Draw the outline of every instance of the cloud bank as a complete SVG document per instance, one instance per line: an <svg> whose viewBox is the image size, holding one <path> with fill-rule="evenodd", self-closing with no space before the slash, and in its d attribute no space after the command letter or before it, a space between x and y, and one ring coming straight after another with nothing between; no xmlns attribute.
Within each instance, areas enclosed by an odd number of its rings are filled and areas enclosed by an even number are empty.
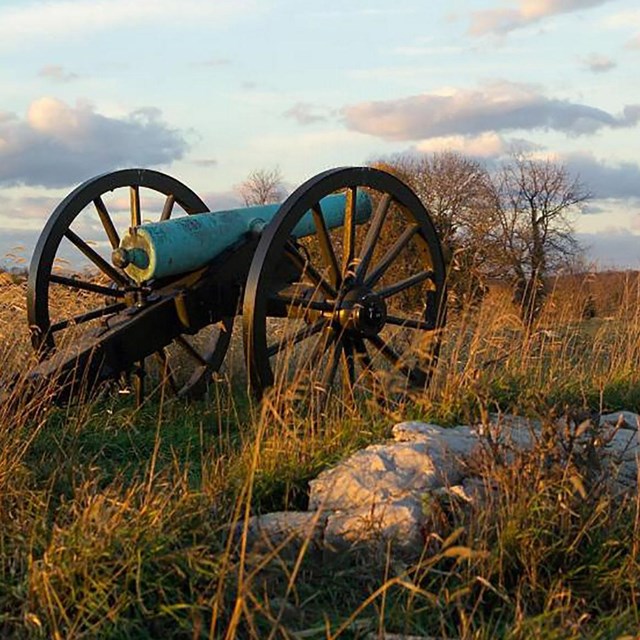
<svg viewBox="0 0 640 640"><path fill-rule="evenodd" d="M503 36L514 30L537 23L546 18L556 15L574 12L599 6L612 0L518 0L516 8L498 8L471 12L471 21L468 33L473 36L482 36L490 34Z"/></svg>
<svg viewBox="0 0 640 640"><path fill-rule="evenodd" d="M640 269L640 236L626 229L612 229L596 233L577 233L576 238L582 246L586 247L588 258L596 261L601 269L614 268L621 268Z"/></svg>
<svg viewBox="0 0 640 640"><path fill-rule="evenodd" d="M574 153L560 157L572 173L580 176L581 180L593 194L594 198L598 199L613 198L617 199L640 198L640 167L637 163L628 162L613 164L605 163L597 159L591 153Z"/></svg>
<svg viewBox="0 0 640 640"><path fill-rule="evenodd" d="M91 2L79 2L75 0L35 0L0 8L0 48L11 45L28 43L35 38L59 38L63 36L82 35L106 30L118 26L148 25L154 23L181 25L188 23L197 24L205 22L213 27L224 27L232 18L258 12L266 4L263 0L259 6L256 0L218 0L210 2L199 0L95 0Z"/></svg>
<svg viewBox="0 0 640 640"><path fill-rule="evenodd" d="M533 152L541 148L540 146L530 141L519 138L506 138L494 132L486 132L476 136L464 136L460 135L431 138L420 142L415 146L416 151L423 153L435 153L443 151L454 151L465 155L488 160L494 160L507 155L513 151L526 152Z"/></svg>
<svg viewBox="0 0 640 640"><path fill-rule="evenodd" d="M149 166L167 164L183 157L188 147L182 133L169 127L162 121L160 111L152 108L137 110L122 118L115 118L98 114L90 104L79 102L74 107L52 97L43 97L31 103L24 121L13 114L0 112L0 185L37 185L47 187L62 187L72 185L89 176L123 166Z"/></svg>
<svg viewBox="0 0 640 640"><path fill-rule="evenodd" d="M342 112L347 128L389 140L415 140L454 135L475 136L487 132L498 132L520 130L553 130L572 135L592 134L603 128L619 128L635 126L640 120L640 105L625 106L621 115L614 115L598 108L583 104L547 97L532 85L503 81L488 84L475 90L457 89L446 94L430 93L392 100L363 102L345 107Z"/></svg>

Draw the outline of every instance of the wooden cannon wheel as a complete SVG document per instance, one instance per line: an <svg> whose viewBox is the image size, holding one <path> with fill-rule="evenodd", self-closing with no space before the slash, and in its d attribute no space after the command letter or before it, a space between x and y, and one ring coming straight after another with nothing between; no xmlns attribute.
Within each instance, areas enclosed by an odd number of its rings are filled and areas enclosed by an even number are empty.
<svg viewBox="0 0 640 640"><path fill-rule="evenodd" d="M160 172L143 169L127 169L104 174L84 182L66 197L52 213L38 241L30 265L27 298L28 320L34 345L43 360L49 358L65 344L82 339L83 332L96 331L96 323L108 324L111 317L122 323L122 311L140 304L140 298L153 298L154 282L143 290L122 270L112 264L110 252L118 246L123 229L141 224L144 212L155 211L154 219L165 220L176 215L194 214L207 211L208 207L194 192L180 182ZM199 389L204 381L222 362L230 340L232 320L224 318L222 328L206 327L205 334L194 338L180 335L172 345L153 354L159 370L177 395L188 395ZM140 382L144 378L145 364L144 360L135 368ZM128 322L135 322L137 317L133 314Z"/></svg>
<svg viewBox="0 0 640 640"><path fill-rule="evenodd" d="M445 265L437 233L427 210L415 194L394 175L371 168L342 168L326 171L303 184L285 202L260 239L248 275L243 304L243 330L246 360L252 386L259 396L269 388L293 390L307 398L320 394L320 402L334 390L388 395L406 392L410 388L424 388L428 383L439 352L439 330L444 325L445 292ZM336 192L347 194L344 228L328 229L322 220L320 199ZM354 204L361 189L371 197L373 212L367 224L355 225ZM308 211L312 211L317 234L298 241L292 240L292 229Z"/></svg>

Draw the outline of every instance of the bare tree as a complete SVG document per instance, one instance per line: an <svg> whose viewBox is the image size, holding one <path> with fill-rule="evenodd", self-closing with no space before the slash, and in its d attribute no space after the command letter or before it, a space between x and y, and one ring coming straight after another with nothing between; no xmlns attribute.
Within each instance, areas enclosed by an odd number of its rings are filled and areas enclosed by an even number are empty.
<svg viewBox="0 0 640 640"><path fill-rule="evenodd" d="M449 266L449 286L452 302L456 299L463 304L482 295L489 262L489 246L487 240L496 224L493 185L486 169L480 162L451 151L446 151L429 155L404 154L377 162L374 166L391 172L408 184L419 197L429 212L437 229Z"/></svg>
<svg viewBox="0 0 640 640"><path fill-rule="evenodd" d="M573 226L574 215L591 196L578 177L571 176L565 167L550 160L537 160L523 154L514 154L509 162L503 165L494 178L494 194L498 225L494 231L494 260L498 268L514 282L514 298L521 306L523 318L530 322L537 317L547 292L545 282L548 275L571 263L582 251L575 237Z"/></svg>
<svg viewBox="0 0 640 640"><path fill-rule="evenodd" d="M261 169L253 170L242 183L237 186L236 189L246 206L260 205L281 202L286 195L281 170L277 167L272 169Z"/></svg>
<svg viewBox="0 0 640 640"><path fill-rule="evenodd" d="M538 160L517 152L491 176L481 162L449 151L430 155L399 155L373 164L397 175L415 191L430 212L449 260L449 288L462 305L481 295L488 277L506 279L514 283L514 300L520 304L523 318L529 322L537 318L546 294L546 278L578 260L582 251L576 239L572 223L575 215L591 195L578 178L570 175L565 167L550 160Z"/></svg>

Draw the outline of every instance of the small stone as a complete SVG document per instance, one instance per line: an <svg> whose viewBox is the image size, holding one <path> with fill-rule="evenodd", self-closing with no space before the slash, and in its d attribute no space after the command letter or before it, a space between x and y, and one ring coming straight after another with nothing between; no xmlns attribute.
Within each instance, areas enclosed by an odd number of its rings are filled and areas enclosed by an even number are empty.
<svg viewBox="0 0 640 640"><path fill-rule="evenodd" d="M439 498L443 498L450 499L457 502L470 504L475 501L475 496L468 492L464 485L461 484L448 487L441 487L433 491L431 494Z"/></svg>

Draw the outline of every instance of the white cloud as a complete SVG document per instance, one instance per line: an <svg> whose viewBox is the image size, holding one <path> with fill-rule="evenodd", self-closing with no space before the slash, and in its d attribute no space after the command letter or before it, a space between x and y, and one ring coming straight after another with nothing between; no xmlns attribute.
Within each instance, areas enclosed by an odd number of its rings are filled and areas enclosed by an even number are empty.
<svg viewBox="0 0 640 640"><path fill-rule="evenodd" d="M211 168L217 166L219 163L217 159L213 158L202 158L198 159L193 159L192 164L200 167Z"/></svg>
<svg viewBox="0 0 640 640"><path fill-rule="evenodd" d="M612 0L520 0L520 10L523 16L528 19L535 19L557 14L573 12L602 5Z"/></svg>
<svg viewBox="0 0 640 640"><path fill-rule="evenodd" d="M199 23L205 20L210 24L218 27L225 26L233 16L256 12L266 4L262 0L259 6L257 0L218 0L206 2L199 0L95 0L89 2L80 2L73 0L34 0L0 9L0 47L18 43L31 42L36 39L88 33L105 30L122 25L149 25L155 22L178 25L189 23Z"/></svg>
<svg viewBox="0 0 640 640"><path fill-rule="evenodd" d="M330 115L330 111L325 107L305 102L299 102L283 113L285 117L293 119L302 125L307 125L326 121Z"/></svg>
<svg viewBox="0 0 640 640"><path fill-rule="evenodd" d="M607 27L617 28L640 27L640 10L629 10L625 11L619 11L608 17L605 21Z"/></svg>
<svg viewBox="0 0 640 640"><path fill-rule="evenodd" d="M123 166L149 166L169 163L184 156L188 145L181 132L169 128L161 119L161 114L156 108L137 109L121 119L98 114L90 103L78 102L74 107L52 97L42 97L31 104L23 121L16 116L0 118L0 185L8 186L20 184L59 187L75 184L82 178Z"/></svg>
<svg viewBox="0 0 640 640"><path fill-rule="evenodd" d="M516 0L516 8L498 8L471 12L471 22L469 30L470 35L481 36L489 34L504 35L513 30L531 25L551 16L578 11L599 6L612 0Z"/></svg>
<svg viewBox="0 0 640 640"><path fill-rule="evenodd" d="M475 136L487 132L523 130L556 130L571 135L591 134L603 128L618 128L635 126L640 119L640 105L628 105L618 117L596 107L547 97L532 85L502 81L487 84L477 89L456 89L451 91L427 93L393 100L365 102L347 106L342 111L346 125L350 129L389 140L415 140L454 135Z"/></svg>
<svg viewBox="0 0 640 640"><path fill-rule="evenodd" d="M79 78L78 74L67 70L60 65L46 65L39 70L38 75L40 77L48 79L58 83L66 83Z"/></svg>
<svg viewBox="0 0 640 640"><path fill-rule="evenodd" d="M630 49L640 50L640 34L630 40L626 43L625 48Z"/></svg>
<svg viewBox="0 0 640 640"><path fill-rule="evenodd" d="M479 135L470 137L460 136L449 136L432 138L418 143L415 148L418 152L431 153L442 151L455 151L465 155L481 158L490 159L502 157L515 149L522 151L528 151L537 148L536 144L520 139L507 139L494 132L487 132Z"/></svg>
<svg viewBox="0 0 640 640"><path fill-rule="evenodd" d="M465 51L464 47L455 45L434 45L430 46L426 45L413 45L411 46L400 46L393 49L391 53L398 55L410 57L419 57L435 55L459 54Z"/></svg>
<svg viewBox="0 0 640 640"><path fill-rule="evenodd" d="M31 195L20 197L0 197L0 209L5 220L3 227L17 229L29 229L33 228L40 229L43 221L46 217L59 203L61 198L53 196L37 195Z"/></svg>
<svg viewBox="0 0 640 640"><path fill-rule="evenodd" d="M617 66L616 62L610 58L606 56L594 53L582 59L583 65L590 71L594 73L603 73L611 70Z"/></svg>
<svg viewBox="0 0 640 640"><path fill-rule="evenodd" d="M610 16L606 19L605 24L609 28L626 30L630 29L640 29L640 10L634 10L620 11ZM640 49L640 32L626 42L625 47L627 49L635 50Z"/></svg>
<svg viewBox="0 0 640 640"><path fill-rule="evenodd" d="M233 190L228 190L224 191L206 192L200 195L204 202L210 206L212 211L223 211L241 208L244 206L241 198L237 192Z"/></svg>

